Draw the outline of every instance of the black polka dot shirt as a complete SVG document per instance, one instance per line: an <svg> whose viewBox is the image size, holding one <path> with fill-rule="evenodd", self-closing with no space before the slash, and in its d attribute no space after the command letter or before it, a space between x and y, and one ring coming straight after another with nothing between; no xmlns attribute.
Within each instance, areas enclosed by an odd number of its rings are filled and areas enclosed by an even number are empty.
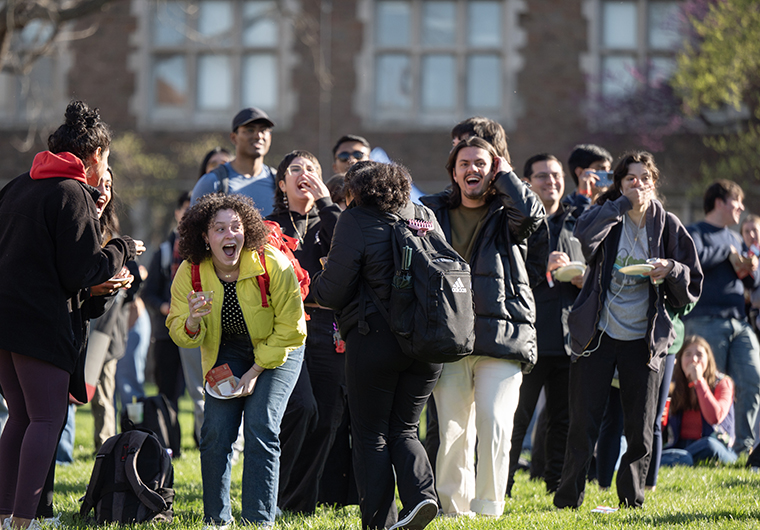
<svg viewBox="0 0 760 530"><path fill-rule="evenodd" d="M222 307L221 315L222 333L227 336L244 335L248 333L247 329L237 295L236 288L236 281L228 282L220 280L224 289L224 301Z"/></svg>

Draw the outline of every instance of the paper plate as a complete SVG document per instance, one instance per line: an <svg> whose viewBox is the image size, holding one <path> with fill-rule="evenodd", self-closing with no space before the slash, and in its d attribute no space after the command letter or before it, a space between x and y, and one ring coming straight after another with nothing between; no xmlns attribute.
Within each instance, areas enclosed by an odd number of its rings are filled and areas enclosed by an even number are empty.
<svg viewBox="0 0 760 530"><path fill-rule="evenodd" d="M639 264L631 265L620 268L620 272L627 275L641 275L654 269L655 268L653 265L645 263Z"/></svg>
<svg viewBox="0 0 760 530"><path fill-rule="evenodd" d="M242 387L238 392L231 394L227 395L223 395L216 392L210 385L207 380L205 384L205 389L206 393L214 398L223 400L234 399L240 397L242 393ZM238 381L236 377L236 383Z"/></svg>
<svg viewBox="0 0 760 530"><path fill-rule="evenodd" d="M575 277L584 273L586 268L585 263L574 261L566 265L557 269L553 273L555 280L562 282L569 282Z"/></svg>

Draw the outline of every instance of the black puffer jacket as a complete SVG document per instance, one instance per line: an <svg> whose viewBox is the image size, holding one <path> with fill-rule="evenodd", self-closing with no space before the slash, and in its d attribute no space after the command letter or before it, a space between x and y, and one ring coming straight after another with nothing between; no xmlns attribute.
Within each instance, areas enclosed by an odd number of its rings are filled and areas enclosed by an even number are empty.
<svg viewBox="0 0 760 530"><path fill-rule="evenodd" d="M538 197L511 171L497 175L494 185L499 194L490 204L488 213L478 234L470 262L476 316L475 329L475 354L522 362L532 366L537 359L535 320L535 306L525 265L526 246L525 241L539 226L545 217L545 210ZM434 212L449 242L451 240L451 227L447 197L448 191L424 197L420 200Z"/></svg>
<svg viewBox="0 0 760 530"><path fill-rule="evenodd" d="M364 304L365 315L378 312L363 282L367 282L386 305L390 298L391 282L395 273L392 243L393 231L391 222L395 219L376 210L371 211L363 206L350 207L339 216L324 271L318 271L312 279L311 290L319 304L334 309L341 334L344 338L352 328L358 324L360 308ZM440 230L431 211L421 206L409 203L397 213L405 218L417 218L434 222L436 230Z"/></svg>

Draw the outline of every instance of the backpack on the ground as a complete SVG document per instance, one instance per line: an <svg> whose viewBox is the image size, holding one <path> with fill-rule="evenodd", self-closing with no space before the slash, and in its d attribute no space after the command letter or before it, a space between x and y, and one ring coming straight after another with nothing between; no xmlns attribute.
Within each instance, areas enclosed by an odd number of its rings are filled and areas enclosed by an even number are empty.
<svg viewBox="0 0 760 530"><path fill-rule="evenodd" d="M135 425L127 415L126 410L122 411L121 420L121 431L126 432L135 429L140 429L152 432L165 447L171 450L170 456L178 458L181 454L181 433L178 418L178 413L163 393L156 396L137 398L137 402L143 403L143 422Z"/></svg>
<svg viewBox="0 0 760 530"><path fill-rule="evenodd" d="M373 289L365 282L365 287L380 312L389 324L405 354L418 360L434 363L454 362L472 353L475 339L474 328L475 318L469 265L451 246L441 233L433 231L433 222L417 219L406 220L392 213L395 219L391 224L393 231L392 243L394 262L396 270L392 285L388 311ZM365 334L370 331L364 317L364 304L360 304L359 332Z"/></svg>
<svg viewBox="0 0 760 530"><path fill-rule="evenodd" d="M124 524L139 523L148 521L163 522L171 522L173 518L173 468L170 456L155 435L146 431L133 430L108 438L97 454L94 467L80 511L81 518L87 518L93 509L96 523L115 522Z"/></svg>

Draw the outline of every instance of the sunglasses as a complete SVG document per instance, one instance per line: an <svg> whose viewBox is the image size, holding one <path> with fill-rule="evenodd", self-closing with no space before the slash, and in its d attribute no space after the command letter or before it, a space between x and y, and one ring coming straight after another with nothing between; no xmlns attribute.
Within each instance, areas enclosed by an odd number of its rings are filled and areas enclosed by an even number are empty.
<svg viewBox="0 0 760 530"><path fill-rule="evenodd" d="M357 150L352 152L344 151L337 154L336 157L339 161L344 162L348 162L352 158L358 161L365 159L368 155L361 151Z"/></svg>

